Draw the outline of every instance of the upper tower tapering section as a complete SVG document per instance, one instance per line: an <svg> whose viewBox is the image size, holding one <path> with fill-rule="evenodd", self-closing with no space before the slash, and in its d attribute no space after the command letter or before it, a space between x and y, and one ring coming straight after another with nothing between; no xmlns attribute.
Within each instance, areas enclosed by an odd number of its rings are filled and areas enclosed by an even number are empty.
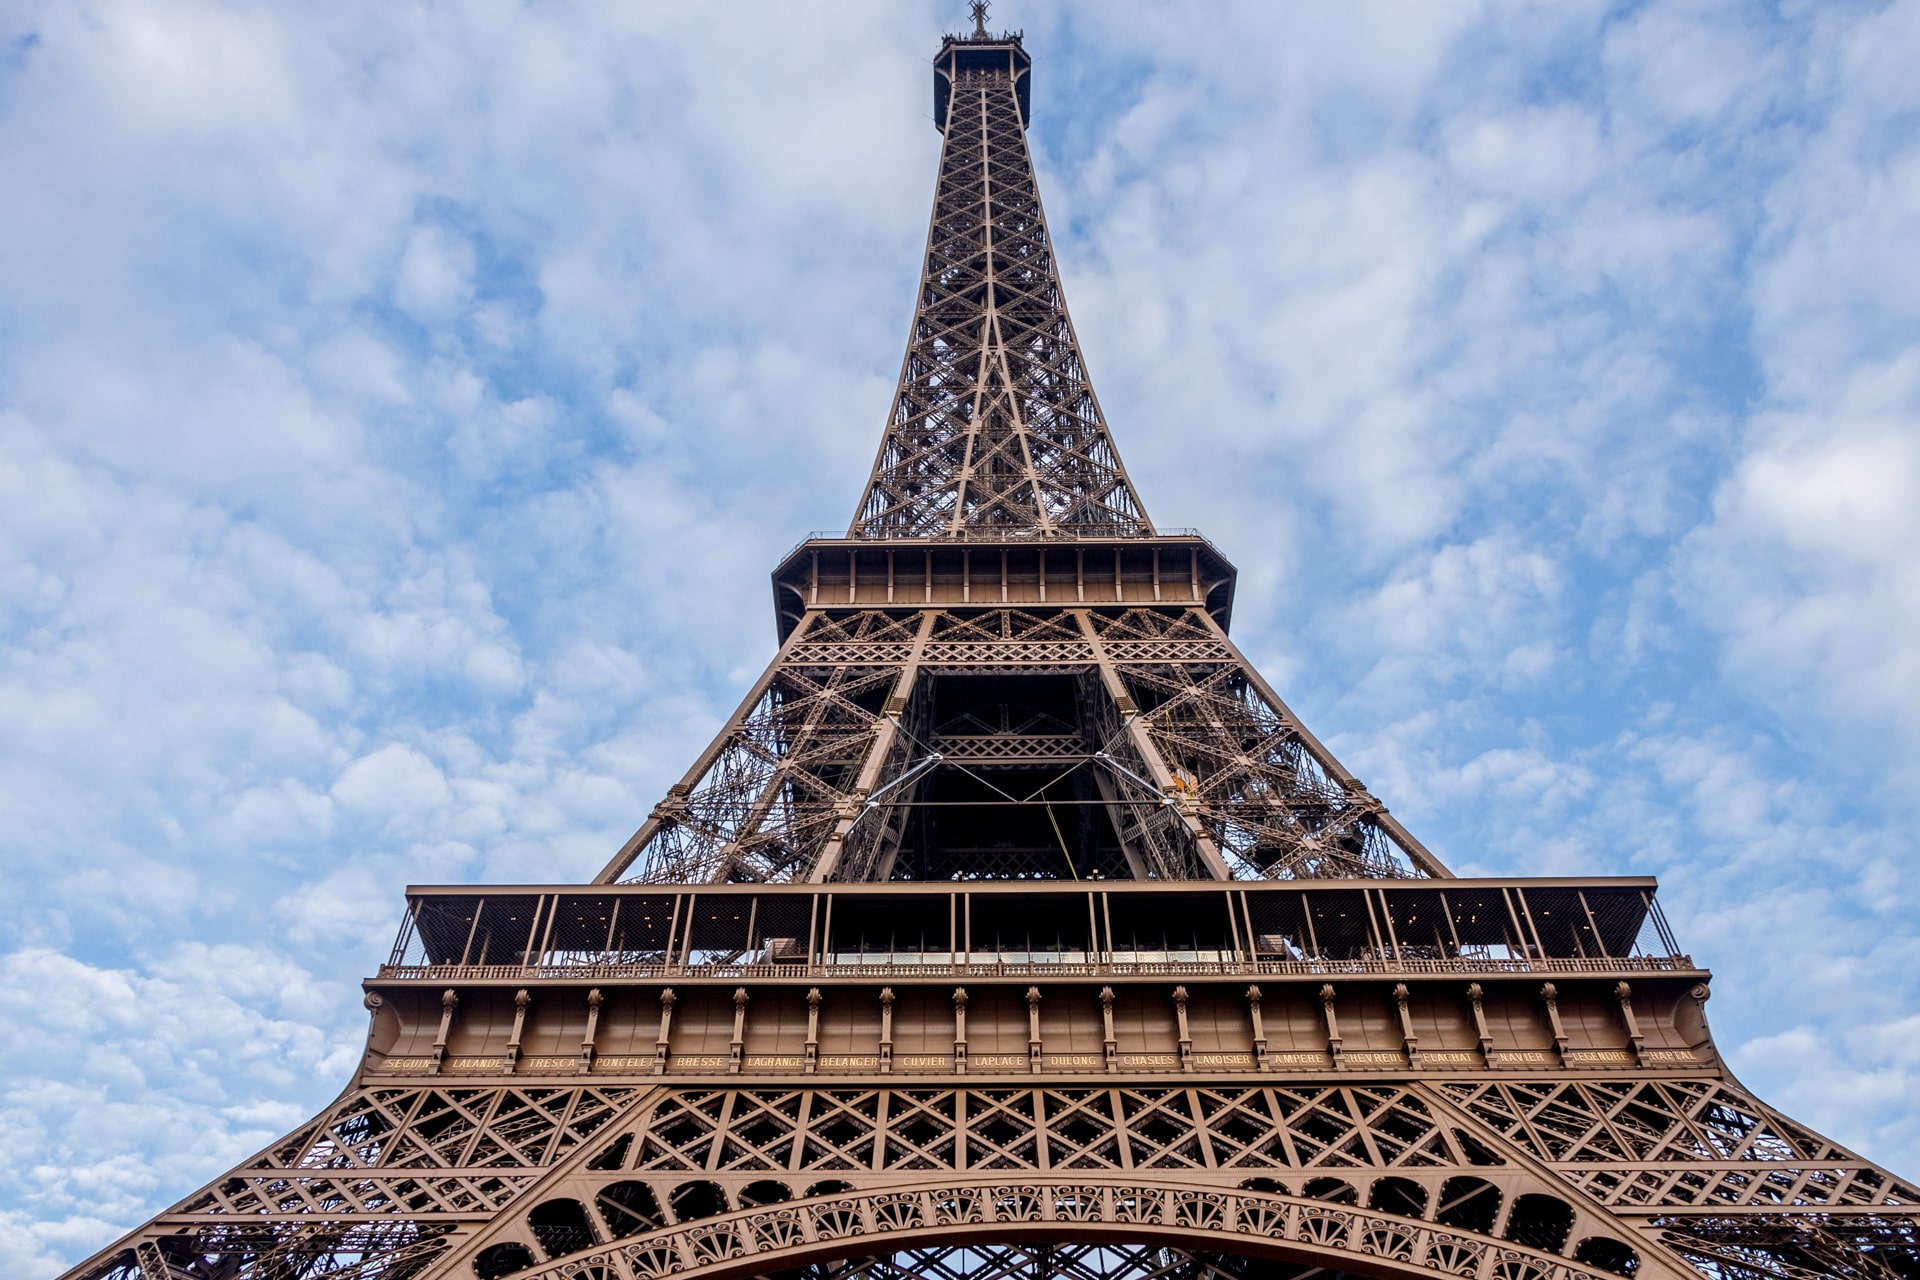
<svg viewBox="0 0 1920 1280"><path fill-rule="evenodd" d="M989 34L983 5L975 5L973 33L946 37L934 62L935 122L945 137L913 327L886 432L849 536L862 539L1026 539L1151 536L1153 529L1112 443L1069 317L1025 134L1031 115L1031 63L1019 33Z"/></svg>

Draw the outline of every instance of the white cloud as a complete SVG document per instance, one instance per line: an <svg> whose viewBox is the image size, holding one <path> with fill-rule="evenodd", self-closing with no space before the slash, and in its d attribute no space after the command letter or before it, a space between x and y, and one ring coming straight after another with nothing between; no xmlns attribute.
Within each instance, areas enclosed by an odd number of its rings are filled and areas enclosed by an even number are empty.
<svg viewBox="0 0 1920 1280"><path fill-rule="evenodd" d="M1831 731L1861 733L1892 750L1908 779L1920 763L1920 570L1911 554L1920 530L1909 500L1920 480L1920 399L1910 409L1849 414L1843 402L1833 416L1777 418L1763 427L1739 467L1720 488L1714 521L1695 539L1689 569L1713 625L1727 637L1727 661L1735 676L1790 716L1815 718Z"/></svg>
<svg viewBox="0 0 1920 1280"><path fill-rule="evenodd" d="M389 745L350 763L331 787L332 797L348 808L377 815L391 815L440 806L450 794L444 775L428 758L416 750L398 745Z"/></svg>
<svg viewBox="0 0 1920 1280"><path fill-rule="evenodd" d="M1588 110L1564 106L1516 110L1478 121L1457 121L1448 128L1448 159L1453 172L1483 190L1514 196L1531 203L1571 198L1596 179L1605 160L1599 120Z"/></svg>
<svg viewBox="0 0 1920 1280"><path fill-rule="evenodd" d="M329 989L270 948L185 944L137 969L98 967L53 950L28 949L0 958L0 1019L8 1029L13 1068L0 1092L0 1127L24 1158L0 1165L0 1191L12 1205L8 1260L22 1275L52 1275L55 1261L88 1253L114 1228L188 1192L199 1182L295 1125L350 1069L359 1048L345 986ZM138 1153L127 1146L131 1134L143 1135Z"/></svg>
<svg viewBox="0 0 1920 1280"><path fill-rule="evenodd" d="M1545 674L1554 657L1548 631L1559 586L1557 569L1544 555L1487 537L1468 545L1442 546L1411 572L1399 572L1358 609L1347 625L1368 638L1368 647L1381 654L1383 663L1418 665L1423 689L1446 678L1449 671L1469 667L1477 671L1496 670L1502 682L1529 683Z"/></svg>
<svg viewBox="0 0 1920 1280"><path fill-rule="evenodd" d="M1705 622L1725 637L1728 668L1734 680L1824 741L1851 735L1866 749L1887 751L1903 786L1920 774L1920 579L1912 553L1920 528L1909 498L1920 478L1920 283L1908 248L1920 230L1920 147L1910 131L1889 126L1920 104L1910 79L1888 63L1890 49L1920 47L1920 5L1897 4L1823 32L1821 68L1834 78L1834 97L1817 105L1806 139L1767 194L1764 232L1749 285L1767 397L1748 424L1738 461L1716 489L1713 517L1691 540L1684 568Z"/></svg>
<svg viewBox="0 0 1920 1280"><path fill-rule="evenodd" d="M456 319L472 298L476 256L470 242L445 228L430 225L416 228L409 238L400 261L394 293L396 304L423 324L444 324Z"/></svg>

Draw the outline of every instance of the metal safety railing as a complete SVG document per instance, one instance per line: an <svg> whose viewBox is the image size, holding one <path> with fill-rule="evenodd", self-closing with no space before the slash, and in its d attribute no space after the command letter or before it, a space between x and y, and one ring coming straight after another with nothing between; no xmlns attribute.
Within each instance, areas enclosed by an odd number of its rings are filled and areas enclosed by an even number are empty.
<svg viewBox="0 0 1920 1280"><path fill-rule="evenodd" d="M1044 961L864 962L830 963L610 961L528 965L382 964L377 975L379 980L476 981L546 978L596 980L841 978L845 979L976 978L1283 977L1536 974L1567 975L1698 971L1691 956L1482 958L1475 957L1284 960Z"/></svg>
<svg viewBox="0 0 1920 1280"><path fill-rule="evenodd" d="M945 529L925 534L880 534L843 530L814 530L794 544L780 559L782 564L810 542L821 541L866 543L899 542L934 545L1026 545L1067 542L1150 541L1169 538L1198 539L1213 550L1213 545L1198 528L1182 527L1128 529L1122 526L1031 528L1001 528L981 526L954 531Z"/></svg>

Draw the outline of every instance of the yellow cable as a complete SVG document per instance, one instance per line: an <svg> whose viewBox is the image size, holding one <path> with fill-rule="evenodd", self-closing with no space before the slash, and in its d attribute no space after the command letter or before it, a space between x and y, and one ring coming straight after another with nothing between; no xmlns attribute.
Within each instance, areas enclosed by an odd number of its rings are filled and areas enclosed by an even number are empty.
<svg viewBox="0 0 1920 1280"><path fill-rule="evenodd" d="M1043 802L1059 843L1073 879L1078 882L1078 875L1049 801L1043 796Z"/></svg>

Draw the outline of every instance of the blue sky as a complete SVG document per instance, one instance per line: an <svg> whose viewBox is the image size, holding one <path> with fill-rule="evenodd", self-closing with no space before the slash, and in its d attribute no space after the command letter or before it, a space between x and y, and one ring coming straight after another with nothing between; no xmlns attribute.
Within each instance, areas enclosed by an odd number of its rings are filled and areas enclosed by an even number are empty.
<svg viewBox="0 0 1920 1280"><path fill-rule="evenodd" d="M631 832L773 652L766 572L806 530L845 527L877 439L903 344L937 152L926 63L963 4L291 3L0 0L0 770L0 1271L46 1277L318 1109L346 1080L365 1028L356 983L386 952L407 881L586 879ZM1070 301L1113 432L1157 522L1202 527L1242 568L1235 634L1311 726L1459 873L1656 873L1681 942L1718 974L1710 1016L1740 1077L1800 1118L1912 1175L1920 1170L1920 933L1910 901L1920 730L1920 3L1455 2L1166 5L1002 0L1037 60L1033 138Z"/></svg>

